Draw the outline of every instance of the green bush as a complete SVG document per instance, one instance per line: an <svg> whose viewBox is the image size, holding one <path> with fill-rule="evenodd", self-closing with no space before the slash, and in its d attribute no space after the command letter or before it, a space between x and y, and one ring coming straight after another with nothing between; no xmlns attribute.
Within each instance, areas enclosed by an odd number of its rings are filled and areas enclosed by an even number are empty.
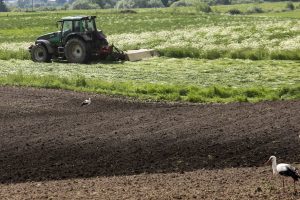
<svg viewBox="0 0 300 200"><path fill-rule="evenodd" d="M6 5L3 0L0 0L0 12L8 12L9 11Z"/></svg>
<svg viewBox="0 0 300 200"><path fill-rule="evenodd" d="M235 8L228 10L228 13L232 15L236 15L241 14L243 13L238 9Z"/></svg>
<svg viewBox="0 0 300 200"><path fill-rule="evenodd" d="M179 7L192 6L192 4L183 0L179 1L177 1L171 4L170 7Z"/></svg>
<svg viewBox="0 0 300 200"><path fill-rule="evenodd" d="M72 3L72 7L71 8L75 10L80 10L95 9L99 9L100 7L95 3L91 3L90 1L86 0L77 0Z"/></svg>
<svg viewBox="0 0 300 200"><path fill-rule="evenodd" d="M247 13L251 14L254 13L263 13L264 12L262 8L254 6L253 7L249 7L247 10Z"/></svg>
<svg viewBox="0 0 300 200"><path fill-rule="evenodd" d="M244 93L247 98L261 97L262 96L262 92L256 89L246 89Z"/></svg>
<svg viewBox="0 0 300 200"><path fill-rule="evenodd" d="M135 8L135 2L131 0L120 0L120 2L119 0L115 6L115 8L120 9L130 9Z"/></svg>
<svg viewBox="0 0 300 200"><path fill-rule="evenodd" d="M2 1L4 0L0 0L0 12L8 12L9 11L4 2Z"/></svg>
<svg viewBox="0 0 300 200"><path fill-rule="evenodd" d="M137 11L129 9L123 9L118 13L127 14L137 14Z"/></svg>
<svg viewBox="0 0 300 200"><path fill-rule="evenodd" d="M151 0L147 3L147 7L154 8L160 8L165 7L161 0Z"/></svg>
<svg viewBox="0 0 300 200"><path fill-rule="evenodd" d="M212 10L210 6L206 3L196 2L198 3L194 3L194 7L195 5L196 12L201 12L208 13L212 12Z"/></svg>
<svg viewBox="0 0 300 200"><path fill-rule="evenodd" d="M286 8L289 10L294 10L295 8L294 4L290 1L288 3L287 1Z"/></svg>

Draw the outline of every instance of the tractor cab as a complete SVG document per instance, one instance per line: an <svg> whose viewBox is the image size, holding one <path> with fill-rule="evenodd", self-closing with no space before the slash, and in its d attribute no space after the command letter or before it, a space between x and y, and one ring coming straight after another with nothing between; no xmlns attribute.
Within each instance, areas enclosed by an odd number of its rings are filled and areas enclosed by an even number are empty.
<svg viewBox="0 0 300 200"><path fill-rule="evenodd" d="M100 40L101 44L104 45L108 45L108 43L105 36L102 31L97 31L95 20L96 16L75 16L71 17L65 17L58 21L58 23L61 23L61 41L62 45L66 44L67 40L71 37L76 35L81 37L86 41L93 41Z"/></svg>
<svg viewBox="0 0 300 200"><path fill-rule="evenodd" d="M85 17L67 17L57 22L61 23L61 32L65 35L66 35L71 32L78 32L76 33L84 32L88 32L97 31L94 19L93 17L83 18Z"/></svg>

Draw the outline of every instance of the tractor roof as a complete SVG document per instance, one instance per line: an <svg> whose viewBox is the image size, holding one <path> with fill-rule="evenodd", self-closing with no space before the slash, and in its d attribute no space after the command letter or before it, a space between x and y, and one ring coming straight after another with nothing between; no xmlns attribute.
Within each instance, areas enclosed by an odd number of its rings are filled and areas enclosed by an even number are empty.
<svg viewBox="0 0 300 200"><path fill-rule="evenodd" d="M64 17L60 20L57 22L68 21L75 21L89 19L93 19L97 17L95 16L67 16L69 17Z"/></svg>

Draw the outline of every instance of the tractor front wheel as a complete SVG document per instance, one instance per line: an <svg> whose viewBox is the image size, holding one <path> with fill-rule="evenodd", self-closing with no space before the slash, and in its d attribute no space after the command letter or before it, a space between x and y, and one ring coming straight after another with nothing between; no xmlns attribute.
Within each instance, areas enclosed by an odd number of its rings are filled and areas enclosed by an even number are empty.
<svg viewBox="0 0 300 200"><path fill-rule="evenodd" d="M68 62L73 63L84 63L88 61L88 55L87 44L83 41L79 39L75 38L71 38L66 44L64 50L65 48L65 55Z"/></svg>
<svg viewBox="0 0 300 200"><path fill-rule="evenodd" d="M34 45L31 49L31 59L35 62L50 62L51 58L51 54L49 54L45 46L41 44L38 44Z"/></svg>

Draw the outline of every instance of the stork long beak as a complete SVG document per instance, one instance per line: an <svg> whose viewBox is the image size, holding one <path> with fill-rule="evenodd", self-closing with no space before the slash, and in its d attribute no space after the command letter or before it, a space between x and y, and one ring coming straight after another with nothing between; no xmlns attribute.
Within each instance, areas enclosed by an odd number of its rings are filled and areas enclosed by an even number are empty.
<svg viewBox="0 0 300 200"><path fill-rule="evenodd" d="M264 164L265 165L267 165L271 160L272 159L268 159Z"/></svg>

